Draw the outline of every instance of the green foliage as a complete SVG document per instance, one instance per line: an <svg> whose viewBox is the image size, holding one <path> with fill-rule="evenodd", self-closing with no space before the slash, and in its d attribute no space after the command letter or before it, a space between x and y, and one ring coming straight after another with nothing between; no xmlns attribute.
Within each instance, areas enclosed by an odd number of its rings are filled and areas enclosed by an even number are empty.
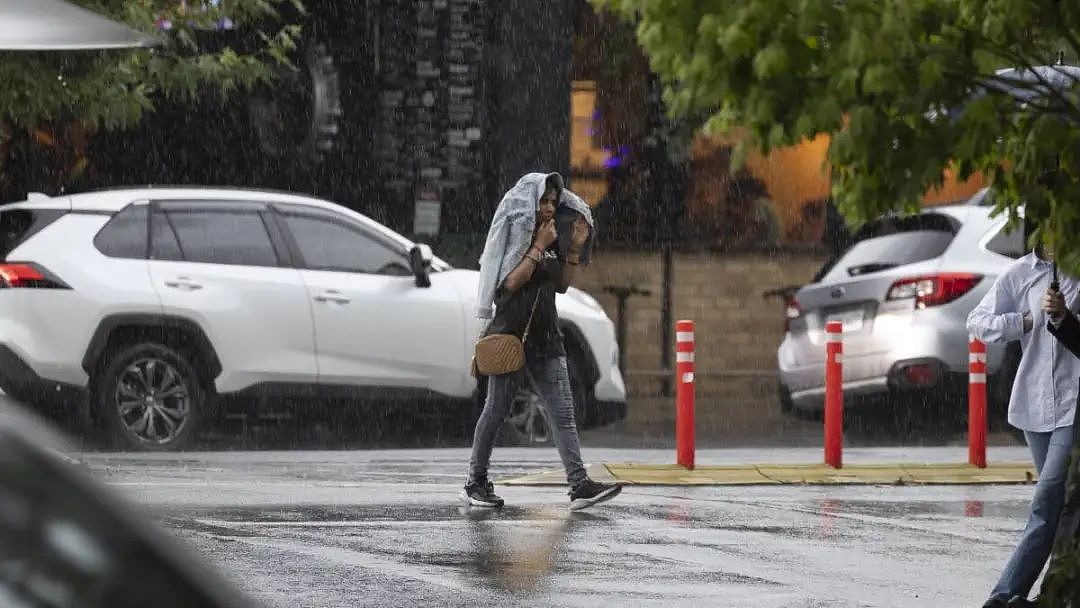
<svg viewBox="0 0 1080 608"><path fill-rule="evenodd" d="M694 0L591 0L598 5L637 23L638 40L666 85L665 99L674 115L711 113L708 128L721 131L743 126L748 131L751 144L765 152L823 132L832 136L828 156L835 200L848 217L859 222L893 210L916 210L924 192L943 183L945 170L954 162L961 179L980 173L992 177L999 210L1016 220L1016 206L1024 200L1029 215L1040 222L1055 217L1041 232L1057 244L1069 271L1080 275L1080 109L1076 89L1041 97L1023 106L1000 90L1005 86L1031 88L1037 84L1008 81L996 75L994 70L1054 64L1063 49L1070 59L1080 54L1080 4L1043 0Z"/></svg>
<svg viewBox="0 0 1080 608"><path fill-rule="evenodd" d="M1035 236L1056 244L1063 269L1080 277L1080 105L1077 86L1040 95L1024 105L1002 90L1006 87L1033 88L1038 85L1000 77L995 70L1054 64L1062 50L1069 64L1080 52L1080 3L1043 0L663 0L591 0L637 24L638 40L666 85L665 98L674 115L711 114L706 126L717 131L743 127L763 153L823 132L832 136L828 154L834 199L848 217L860 222L890 211L915 211L924 192L943 183L945 169L954 163L961 178L983 173L992 179L997 210L1018 223L1018 205L1041 226ZM1056 565L1046 585L1056 605L1080 605L1080 554L1074 545Z"/></svg>
<svg viewBox="0 0 1080 608"><path fill-rule="evenodd" d="M209 92L226 95L272 79L279 65L287 65L300 33L299 25L282 24L282 11L304 12L299 0L233 0L218 3L172 0L75 0L80 5L162 39L163 45L154 49L64 52L0 52L0 125L6 124L8 134L13 129L36 129L44 125L77 120L91 130L127 128L136 124L146 111L153 111L155 101L163 98L189 100L202 97ZM246 42L244 50L219 45L214 26L228 17ZM172 29L162 32L156 24L164 18L172 22Z"/></svg>

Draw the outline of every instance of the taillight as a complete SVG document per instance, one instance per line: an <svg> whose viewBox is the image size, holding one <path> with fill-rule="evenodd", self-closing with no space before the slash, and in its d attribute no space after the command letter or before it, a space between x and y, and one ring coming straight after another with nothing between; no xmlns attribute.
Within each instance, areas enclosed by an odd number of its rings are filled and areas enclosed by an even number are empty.
<svg viewBox="0 0 1080 608"><path fill-rule="evenodd" d="M56 289L68 289L69 287L57 278L37 264L27 263L0 263L0 289L7 288L33 288Z"/></svg>
<svg viewBox="0 0 1080 608"><path fill-rule="evenodd" d="M967 273L940 273L936 274L902 279L894 283L890 288L887 299L891 300L914 299L916 308L925 308L944 304L954 301L970 291L982 280L982 275Z"/></svg>
<svg viewBox="0 0 1080 608"><path fill-rule="evenodd" d="M786 315L784 329L785 332L789 332L791 321L800 317L802 313L801 307L797 300L790 298L786 304Z"/></svg>

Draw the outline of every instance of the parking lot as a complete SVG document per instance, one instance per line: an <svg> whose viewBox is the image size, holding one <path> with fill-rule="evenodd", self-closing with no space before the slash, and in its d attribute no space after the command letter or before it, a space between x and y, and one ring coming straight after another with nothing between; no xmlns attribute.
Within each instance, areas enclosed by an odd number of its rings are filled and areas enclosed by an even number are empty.
<svg viewBox="0 0 1080 608"><path fill-rule="evenodd" d="M242 588L270 606L398 606L403 605L618 606L967 606L983 600L1024 521L1031 486L699 488L629 487L612 503L572 516L563 490L555 488L498 488L509 504L500 512L466 510L455 503L467 452L452 450L143 454L86 454L85 461L96 477L144 506L176 537L219 567ZM558 467L555 453L548 450L500 449L496 479ZM712 463L743 460L802 461L815 458L816 450L702 450L698 461ZM853 461L905 458L963 459L962 448L926 448L919 450L866 449L852 451ZM668 461L669 451L589 449L587 461ZM1023 448L994 448L991 459L1024 459Z"/></svg>

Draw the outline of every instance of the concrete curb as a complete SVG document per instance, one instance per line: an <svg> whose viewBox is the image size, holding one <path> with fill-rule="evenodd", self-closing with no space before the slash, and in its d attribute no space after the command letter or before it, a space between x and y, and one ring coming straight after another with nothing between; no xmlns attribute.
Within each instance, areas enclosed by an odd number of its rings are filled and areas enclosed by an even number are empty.
<svg viewBox="0 0 1080 608"><path fill-rule="evenodd" d="M752 464L727 466L701 465L691 471L677 465L614 463L591 464L587 467L590 477L599 481L645 486L836 485L942 485L1031 484L1037 479L1032 463L993 463L984 469L958 463L894 464L856 464L834 469L824 464ZM566 486L565 473L561 470L552 470L499 481L500 486Z"/></svg>

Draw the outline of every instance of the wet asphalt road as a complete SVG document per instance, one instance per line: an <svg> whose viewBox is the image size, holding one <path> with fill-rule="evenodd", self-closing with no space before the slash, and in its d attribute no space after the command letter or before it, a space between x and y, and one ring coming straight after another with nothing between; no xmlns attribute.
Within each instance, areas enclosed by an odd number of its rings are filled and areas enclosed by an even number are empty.
<svg viewBox="0 0 1080 608"><path fill-rule="evenodd" d="M85 461L97 477L150 510L151 516L268 607L414 606L743 606L770 607L923 606L980 606L1022 526L1031 487L850 487L628 488L614 502L571 515L564 488L498 488L509 504L500 512L468 510L455 503L468 453L458 449L381 451L224 452L176 454L86 454ZM498 449L495 478L557 467L554 449ZM698 452L699 463L762 461L812 462L821 457L817 450L734 450ZM964 460L964 449L849 450L848 461ZM669 462L670 451L592 450L585 450L588 462ZM991 450L991 459L1022 460L1026 455L1022 447Z"/></svg>

